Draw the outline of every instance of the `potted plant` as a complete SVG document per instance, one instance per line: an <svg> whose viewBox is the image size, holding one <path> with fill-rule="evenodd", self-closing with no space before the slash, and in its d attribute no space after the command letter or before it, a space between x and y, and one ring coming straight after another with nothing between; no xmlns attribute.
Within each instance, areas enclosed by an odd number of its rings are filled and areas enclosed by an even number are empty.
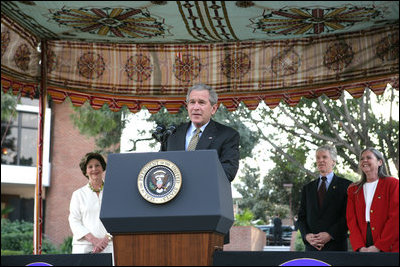
<svg viewBox="0 0 400 267"><path fill-rule="evenodd" d="M262 251L266 243L266 236L264 232L258 228L254 226L252 222L254 215L250 210L246 209L241 213L238 213L235 217L235 221L233 225L230 230L230 243L224 245L224 251Z"/></svg>

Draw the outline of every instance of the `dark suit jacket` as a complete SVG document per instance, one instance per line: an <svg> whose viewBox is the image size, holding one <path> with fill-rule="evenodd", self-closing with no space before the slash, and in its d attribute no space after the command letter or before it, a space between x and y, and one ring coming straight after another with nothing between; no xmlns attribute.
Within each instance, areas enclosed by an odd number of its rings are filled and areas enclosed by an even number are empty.
<svg viewBox="0 0 400 267"><path fill-rule="evenodd" d="M347 231L346 216L347 194L347 188L353 182L335 175L334 176L325 195L322 207L319 209L317 192L319 179L314 180L303 187L300 207L298 215L298 222L300 231L307 251L317 250L307 242L305 238L306 234L311 233L327 232L334 238L326 244L322 250L327 251L347 251Z"/></svg>
<svg viewBox="0 0 400 267"><path fill-rule="evenodd" d="M197 145L196 150L216 149L222 166L229 181L231 181L235 178L239 165L239 160L240 156L239 149L239 143L240 137L238 132L232 128L211 120L201 135L201 136ZM168 151L185 150L186 134L187 131L190 126L191 122L189 122L179 126L174 134L168 137L166 146Z"/></svg>

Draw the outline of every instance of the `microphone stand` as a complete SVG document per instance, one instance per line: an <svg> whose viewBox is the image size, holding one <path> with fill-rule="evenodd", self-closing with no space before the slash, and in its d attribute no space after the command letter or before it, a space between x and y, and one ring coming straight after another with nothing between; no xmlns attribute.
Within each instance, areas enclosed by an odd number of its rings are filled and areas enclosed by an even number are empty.
<svg viewBox="0 0 400 267"><path fill-rule="evenodd" d="M170 135L171 135L176 131L176 127L174 125L170 125L163 133L163 135L161 141L161 151L167 151L167 141Z"/></svg>

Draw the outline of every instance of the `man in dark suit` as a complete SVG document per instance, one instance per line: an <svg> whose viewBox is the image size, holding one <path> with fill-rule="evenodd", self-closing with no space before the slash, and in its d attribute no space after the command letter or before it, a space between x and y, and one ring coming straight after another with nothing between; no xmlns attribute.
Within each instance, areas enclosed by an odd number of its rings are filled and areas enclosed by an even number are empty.
<svg viewBox="0 0 400 267"><path fill-rule="evenodd" d="M346 217L347 189L352 181L336 176L333 172L333 168L336 162L337 157L337 153L335 148L331 146L320 146L316 152L316 163L320 174L319 178L310 182L303 187L300 207L298 215L298 223L301 234L306 247L306 251L347 251L347 230Z"/></svg>
<svg viewBox="0 0 400 267"><path fill-rule="evenodd" d="M235 178L239 165L239 160L240 156L239 149L239 141L240 137L238 132L232 128L221 124L210 119L216 112L218 108L218 96L214 89L209 86L202 84L197 84L190 88L187 93L187 108L190 122L183 124L177 128L176 132L168 137L166 145L167 151L186 150L191 150L216 149L222 166L229 181L231 181ZM193 137L196 137L196 129L199 129L199 139L194 147L190 144Z"/></svg>

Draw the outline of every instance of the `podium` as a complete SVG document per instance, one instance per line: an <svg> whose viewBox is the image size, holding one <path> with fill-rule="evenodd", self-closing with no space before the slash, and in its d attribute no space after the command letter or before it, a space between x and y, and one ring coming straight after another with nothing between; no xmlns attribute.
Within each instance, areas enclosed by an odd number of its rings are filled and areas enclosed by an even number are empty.
<svg viewBox="0 0 400 267"><path fill-rule="evenodd" d="M223 250L223 243L224 235L228 233L234 221L231 186L219 161L216 150L198 150L196 151L172 151L162 152L109 154L107 162L107 167L100 218L108 232L114 236L114 259L116 265L208 265L212 265L214 250ZM139 175L143 178L143 174L150 162L160 162L164 160L171 162L179 169L181 176L181 184L180 189L173 198L164 203L153 203L143 197L138 186Z"/></svg>

